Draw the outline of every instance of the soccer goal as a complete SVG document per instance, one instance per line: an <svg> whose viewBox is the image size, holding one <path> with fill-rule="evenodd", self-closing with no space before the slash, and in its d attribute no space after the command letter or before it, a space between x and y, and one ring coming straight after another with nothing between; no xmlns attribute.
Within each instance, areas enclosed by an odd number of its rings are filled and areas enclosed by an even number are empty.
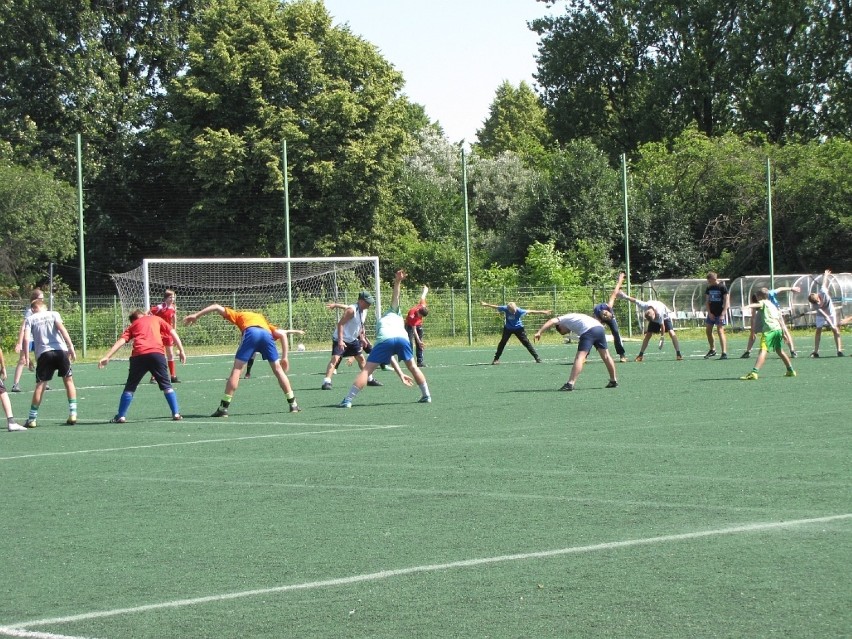
<svg viewBox="0 0 852 639"><path fill-rule="evenodd" d="M178 319L213 303L238 309L262 312L274 323L284 328L305 329L309 339L326 338L336 320L325 306L327 302L354 303L360 291L369 290L377 300L372 310L378 313L381 307L378 257L329 257L325 258L172 258L144 259L141 266L129 272L111 275L117 288L124 317L136 308L149 309L160 301L165 290L172 289L177 293ZM235 342L233 328L216 316L203 318L188 336L191 344L231 344Z"/></svg>

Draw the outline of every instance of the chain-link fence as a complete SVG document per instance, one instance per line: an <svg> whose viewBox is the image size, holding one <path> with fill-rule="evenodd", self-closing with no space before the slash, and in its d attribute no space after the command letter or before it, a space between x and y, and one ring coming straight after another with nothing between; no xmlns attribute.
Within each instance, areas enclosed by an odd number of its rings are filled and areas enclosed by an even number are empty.
<svg viewBox="0 0 852 639"><path fill-rule="evenodd" d="M431 289L427 300L430 312L423 325L429 344L467 344L471 337L474 343L494 340L502 331L504 316L493 309L481 306L480 302L503 305L511 301L526 309L551 310L556 315L571 312L591 314L594 304L607 300L610 292L589 287L563 288L518 288L503 287L494 289L472 289L470 310L466 289ZM117 296L88 296L86 300L86 346L90 357L99 355L118 339L129 320L124 316ZM326 309L326 300L297 299L293 305L293 328L304 330L307 335L293 340L305 343L309 349L328 346L341 311ZM210 315L192 327L177 326L182 340L188 348L225 350L236 345L239 338L238 330L215 315ZM0 300L0 342L7 353L14 347L28 301L17 299ZM83 328L82 305L79 297L49 299L52 308L60 313L79 354L83 356ZM273 323L287 328L289 313L287 301L283 299L253 310L262 311ZM620 302L615 305L616 316L624 334L628 334L628 317L630 305ZM418 302L419 290L403 290L401 309L403 313ZM208 302L178 295L178 321L182 320L181 301L188 308L198 308ZM338 301L355 304L359 290L344 292ZM534 330L545 321L545 317L527 317L527 328ZM367 326L368 335L372 334L375 324L375 314L370 312ZM392 293L387 285L382 292L385 310ZM635 333L637 327L635 318L630 318Z"/></svg>

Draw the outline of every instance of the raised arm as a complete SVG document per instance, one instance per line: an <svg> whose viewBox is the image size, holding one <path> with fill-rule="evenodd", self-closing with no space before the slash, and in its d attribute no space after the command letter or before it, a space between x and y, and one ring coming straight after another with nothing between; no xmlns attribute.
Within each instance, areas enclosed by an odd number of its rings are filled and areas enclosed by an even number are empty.
<svg viewBox="0 0 852 639"><path fill-rule="evenodd" d="M635 304L637 304L641 303L641 301L634 297L630 296L622 291L619 291L618 295L616 296L620 299L624 299L629 301Z"/></svg>
<svg viewBox="0 0 852 639"><path fill-rule="evenodd" d="M212 304L197 312L189 315L184 318L184 324L188 326L193 324L201 317L210 313L215 312L223 316L225 315L225 311L224 307L218 304Z"/></svg>
<svg viewBox="0 0 852 639"><path fill-rule="evenodd" d="M613 291L609 299L608 304L609 308L612 309L615 301L620 293L622 285L626 276L626 272L620 272L619 275L616 286Z"/></svg>
<svg viewBox="0 0 852 639"><path fill-rule="evenodd" d="M823 276L821 287L822 288L827 290L828 286L828 281L830 274L831 276L831 271L828 269L826 269Z"/></svg>
<svg viewBox="0 0 852 639"><path fill-rule="evenodd" d="M394 280L391 302L391 308L399 308L400 295L402 282L407 276L403 269L401 269L396 272Z"/></svg>

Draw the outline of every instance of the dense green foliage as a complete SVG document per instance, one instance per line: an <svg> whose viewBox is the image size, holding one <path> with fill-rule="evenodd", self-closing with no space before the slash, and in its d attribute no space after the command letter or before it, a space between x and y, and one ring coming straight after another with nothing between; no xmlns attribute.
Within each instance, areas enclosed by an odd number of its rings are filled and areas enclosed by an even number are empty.
<svg viewBox="0 0 852 639"><path fill-rule="evenodd" d="M850 13L829 0L796 0L779 7L760 0L673 3L638 0L548 2L552 12L531 25L540 36L537 88L503 82L467 156L404 95L404 79L371 44L334 22L320 0L159 0L141 5L32 0L0 3L0 159L4 173L0 285L21 290L43 281L48 261L74 267L76 206L68 186L76 184L74 134L82 133L86 250L91 292L111 291L107 273L135 266L143 256L284 256L286 200L292 255L379 254L385 277L404 264L415 281L456 288L466 282L465 204L473 282L544 285L606 282L625 261L621 153L627 154L631 265L634 278L687 276L713 267L729 277L767 270L767 160L771 161L776 271L852 270L849 246L852 233ZM76 273L69 268L61 275L75 289Z"/></svg>

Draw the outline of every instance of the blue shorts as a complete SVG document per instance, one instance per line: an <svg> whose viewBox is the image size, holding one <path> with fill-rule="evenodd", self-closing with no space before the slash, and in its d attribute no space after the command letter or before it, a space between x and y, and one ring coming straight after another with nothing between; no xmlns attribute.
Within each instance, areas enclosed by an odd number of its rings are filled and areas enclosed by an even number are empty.
<svg viewBox="0 0 852 639"><path fill-rule="evenodd" d="M708 315L705 319L705 326L716 326L723 327L727 325L726 319L724 315L718 315L712 320Z"/></svg>
<svg viewBox="0 0 852 639"><path fill-rule="evenodd" d="M593 347L597 349L607 349L607 343L605 333L603 326L592 328L580 335L577 352L590 352Z"/></svg>
<svg viewBox="0 0 852 639"><path fill-rule="evenodd" d="M395 337L373 345L372 350L367 359L367 363L389 364L392 356L396 354L398 361L407 361L413 359L413 353L410 341L407 337Z"/></svg>
<svg viewBox="0 0 852 639"><path fill-rule="evenodd" d="M280 356L276 346L275 339L270 331L264 328L254 326L246 328L243 334L234 359L244 362L250 360L255 352L259 352L264 360L271 362L275 362L280 360Z"/></svg>

